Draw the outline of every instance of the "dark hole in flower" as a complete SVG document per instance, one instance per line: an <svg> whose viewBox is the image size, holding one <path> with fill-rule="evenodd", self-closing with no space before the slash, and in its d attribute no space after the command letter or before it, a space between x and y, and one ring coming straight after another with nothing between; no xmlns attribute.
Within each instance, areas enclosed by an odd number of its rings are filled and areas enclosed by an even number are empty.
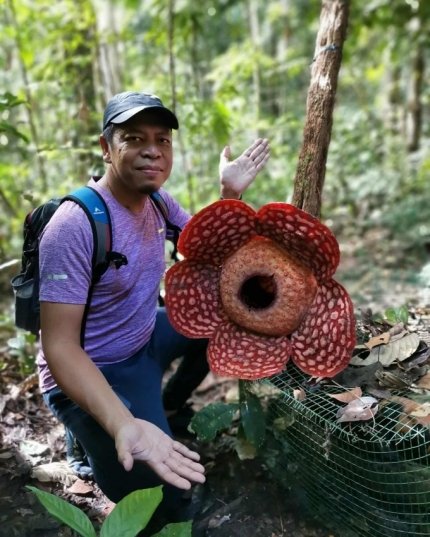
<svg viewBox="0 0 430 537"><path fill-rule="evenodd" d="M240 299L249 307L256 309L263 309L269 307L273 302L276 296L276 285L273 276L256 275L246 280L243 284L240 291Z"/></svg>

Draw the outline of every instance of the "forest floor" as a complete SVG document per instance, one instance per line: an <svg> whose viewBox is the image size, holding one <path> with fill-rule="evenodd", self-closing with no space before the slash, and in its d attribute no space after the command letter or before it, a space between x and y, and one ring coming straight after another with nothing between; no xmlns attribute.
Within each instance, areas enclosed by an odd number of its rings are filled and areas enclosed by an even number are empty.
<svg viewBox="0 0 430 537"><path fill-rule="evenodd" d="M39 392L35 375L24 378L18 370L18 360L10 355L7 340L12 334L6 330L0 333L0 361L3 365L0 388L0 537L72 537L72 531L49 516L25 486L31 484L60 496L84 510L98 527L113 507L93 482L77 480L62 466L44 482L31 476L38 465L65 461L63 429L45 408ZM225 433L212 443L197 445L207 470L207 485L203 488L202 507L195 524L206 537L345 537L329 525L329 520L316 520L301 501L296 489L280 486L266 470L263 460L256 459L240 461L232 446L232 437ZM402 276L397 272L378 270L370 260L367 270L358 270L353 258L346 257L338 277L352 294L357 309L369 307L380 311L388 307L397 307L411 302L416 304L423 300L423 290L409 273ZM193 405L197 409L210 402L229 399L235 388L235 382L209 376L197 392Z"/></svg>
<svg viewBox="0 0 430 537"><path fill-rule="evenodd" d="M6 407L0 427L0 433L3 439L0 451L0 537L72 537L72 531L49 516L31 493L25 489L25 485L32 485L58 495L84 510L96 526L100 525L113 506L93 482L77 480L63 464L46 477L49 481L44 482L32 477L33 469L52 462L65 460L63 429L45 408L39 394L34 377L19 386L17 390L10 390L11 384L2 387L9 388L9 395L1 394ZM300 537L342 537L321 526L321 521L313 520L311 515L304 512L298 504L293 491L289 492L277 485L266 471L261 460L256 459L240 461L232 446L232 437L226 433L210 444L196 444L207 470L207 485L202 489L201 510L195 523L202 535L217 537L279 537L283 536ZM213 400L224 399L228 391L234 390L234 384L230 381L209 377L196 396L196 409ZM7 380L12 381L14 375L10 375Z"/></svg>

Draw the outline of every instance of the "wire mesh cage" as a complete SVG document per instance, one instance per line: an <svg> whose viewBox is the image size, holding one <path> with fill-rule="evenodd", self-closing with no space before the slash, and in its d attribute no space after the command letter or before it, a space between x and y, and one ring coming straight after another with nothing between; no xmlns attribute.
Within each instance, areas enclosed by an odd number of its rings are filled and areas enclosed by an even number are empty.
<svg viewBox="0 0 430 537"><path fill-rule="evenodd" d="M410 416L404 413L401 405L391 401L381 404L378 412L372 420L344 423L337 423L338 402L330 397L330 393L340 393L337 386L309 386L309 378L291 364L284 373L258 383L276 389L277 396L271 397L268 412L278 447L283 454L277 460L276 474L288 480L293 472L299 477L301 488L305 490L306 499L314 514L338 528L342 537L409 537L430 536L430 429L413 421ZM295 395L300 388L303 397L300 401Z"/></svg>

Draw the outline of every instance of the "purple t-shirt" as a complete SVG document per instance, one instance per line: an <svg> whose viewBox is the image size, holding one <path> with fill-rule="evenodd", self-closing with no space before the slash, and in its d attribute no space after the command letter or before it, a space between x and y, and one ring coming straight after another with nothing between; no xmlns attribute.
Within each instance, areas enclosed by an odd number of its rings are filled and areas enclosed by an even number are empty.
<svg viewBox="0 0 430 537"><path fill-rule="evenodd" d="M122 361L132 356L148 341L154 328L159 288L165 269L165 249L166 227L165 221L159 210L149 198L140 214L136 215L121 205L110 193L92 180L87 183L101 193L108 206L112 222L113 250L127 256L128 264L117 269L110 267L94 287L90 308L86 321L85 350L96 364L103 365ZM93 247L93 235L88 218L80 207L73 202L68 201L61 204L46 227L40 245L40 301L70 304L86 304L91 277L91 263ZM190 217L163 188L160 192L167 205L169 218L172 223L182 228ZM41 390L47 391L56 385L40 349L37 359Z"/></svg>

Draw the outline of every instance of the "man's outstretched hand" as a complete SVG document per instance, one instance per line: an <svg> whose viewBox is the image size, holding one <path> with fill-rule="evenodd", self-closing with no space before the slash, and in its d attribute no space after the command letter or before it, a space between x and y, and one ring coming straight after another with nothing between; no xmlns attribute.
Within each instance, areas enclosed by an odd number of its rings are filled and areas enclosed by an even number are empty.
<svg viewBox="0 0 430 537"><path fill-rule="evenodd" d="M200 457L197 453L191 450L181 443L172 439L156 426L149 422L135 418L122 425L115 436L116 447L119 461L127 471L131 470L135 460L144 462L164 481L179 488L186 490L190 489L192 483L203 483L205 479L203 466L199 463Z"/></svg>
<svg viewBox="0 0 430 537"><path fill-rule="evenodd" d="M220 158L219 171L221 187L221 196L224 198L239 198L241 194L245 191L265 165L268 160L270 152L269 144L268 140L259 138L238 157L231 161L231 151L230 146L226 146L221 153Z"/></svg>

